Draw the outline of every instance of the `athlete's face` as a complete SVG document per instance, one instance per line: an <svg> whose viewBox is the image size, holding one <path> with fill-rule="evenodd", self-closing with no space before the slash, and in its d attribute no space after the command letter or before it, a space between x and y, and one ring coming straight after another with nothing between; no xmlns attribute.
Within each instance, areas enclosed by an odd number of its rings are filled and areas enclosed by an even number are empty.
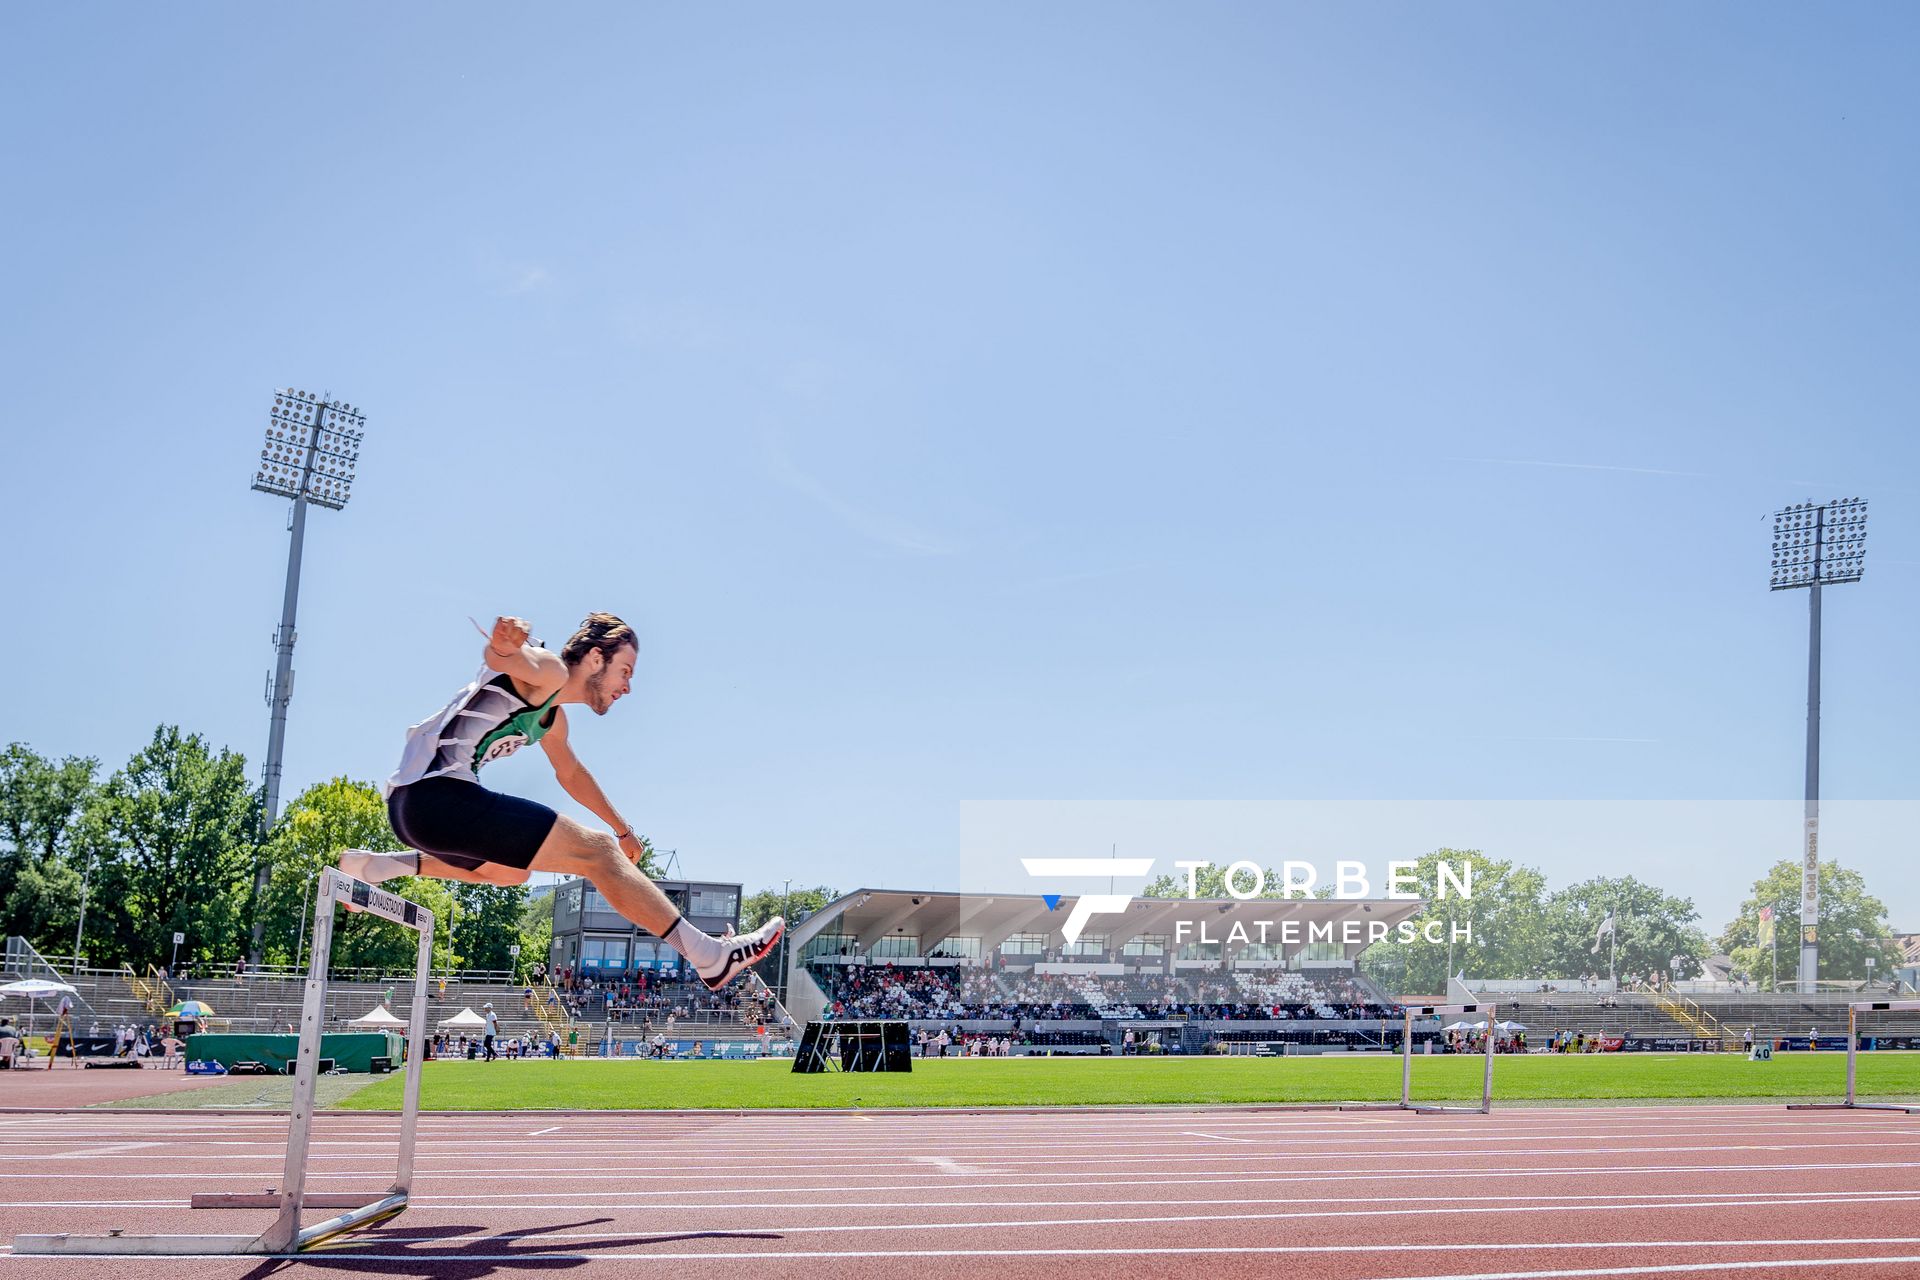
<svg viewBox="0 0 1920 1280"><path fill-rule="evenodd" d="M586 689L588 703L596 714L604 716L615 702L631 691L631 680L637 655L635 647L627 646L620 649L611 660L604 663L600 670L589 677Z"/></svg>

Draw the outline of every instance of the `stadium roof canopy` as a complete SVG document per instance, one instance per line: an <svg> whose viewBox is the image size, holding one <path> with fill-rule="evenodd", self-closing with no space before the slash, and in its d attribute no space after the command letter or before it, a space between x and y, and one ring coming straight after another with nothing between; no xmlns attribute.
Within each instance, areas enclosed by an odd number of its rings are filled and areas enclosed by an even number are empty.
<svg viewBox="0 0 1920 1280"><path fill-rule="evenodd" d="M1224 943L1238 923L1249 941L1259 942L1261 922L1267 922L1266 941L1288 960L1310 941L1338 941L1349 960L1359 954L1382 928L1390 932L1425 909L1422 900L1348 899L1171 899L1135 897L1121 913L1092 914L1084 926L1084 937L1104 937L1110 950L1142 936L1165 936L1170 947L1199 940L1203 923L1207 940ZM819 935L852 937L857 952L868 953L881 938L896 934L918 938L918 953L925 956L953 937L980 938L980 954L987 956L1015 934L1042 934L1049 949L1064 946L1062 931L1076 898L1059 897L1051 908L1041 895L992 895L862 889L843 895L794 928L792 945L797 952ZM1175 938L1180 921L1190 922L1184 939ZM1317 935L1316 928L1334 930L1331 937Z"/></svg>

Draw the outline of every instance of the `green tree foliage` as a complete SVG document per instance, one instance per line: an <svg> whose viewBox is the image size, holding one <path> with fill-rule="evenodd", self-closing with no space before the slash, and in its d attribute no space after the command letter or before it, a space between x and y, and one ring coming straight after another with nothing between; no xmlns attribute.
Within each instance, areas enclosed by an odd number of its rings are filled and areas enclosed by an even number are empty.
<svg viewBox="0 0 1920 1280"><path fill-rule="evenodd" d="M1538 977L1606 977L1612 956L1619 976L1641 977L1658 971L1676 977L1699 977L1699 963L1709 952L1709 941L1698 925L1698 912L1691 900L1674 897L1631 877L1596 877L1550 895L1545 906L1539 961ZM1614 912L1616 936L1599 937L1599 929L1610 912ZM1685 958L1677 970L1672 961L1676 955Z"/></svg>
<svg viewBox="0 0 1920 1280"><path fill-rule="evenodd" d="M1886 979L1900 959L1882 902L1868 893L1862 875L1828 860L1819 863L1818 978L1823 981L1853 981L1867 978L1866 959L1876 960L1875 978ZM1733 959L1735 970L1765 986L1774 972L1770 950L1758 944L1758 912L1765 905L1774 908L1779 987L1790 988L1797 979L1801 933L1801 865L1795 860L1781 860L1756 882L1735 919L1726 926L1718 940L1721 948Z"/></svg>
<svg viewBox="0 0 1920 1280"><path fill-rule="evenodd" d="M796 887L786 894L779 888L770 887L749 895L742 901L740 909L740 930L748 933L775 915L786 915L790 925L795 919L819 910L840 896L836 889L823 885L809 887Z"/></svg>
<svg viewBox="0 0 1920 1280"><path fill-rule="evenodd" d="M1365 972L1388 989L1405 994L1443 994L1447 988L1449 956L1454 970L1478 977L1499 979L1535 976L1539 964L1546 881L1537 869L1470 850L1439 849L1418 859L1410 877L1415 892L1427 901L1425 910L1411 921L1417 933L1411 942L1390 941L1375 944L1361 955ZM1471 897L1462 897L1449 880L1447 897L1441 898L1440 862L1450 863L1454 880L1466 880L1471 867ZM1438 925L1431 932L1436 941L1427 941L1425 926L1431 921ZM1451 942L1456 927L1471 934Z"/></svg>
<svg viewBox="0 0 1920 1280"><path fill-rule="evenodd" d="M0 934L25 936L46 954L63 954L71 950L80 901L80 884L90 846L83 836L87 809L94 791L98 761L73 756L57 762L36 753L22 743L12 743L0 755Z"/></svg>
<svg viewBox="0 0 1920 1280"><path fill-rule="evenodd" d="M260 908L265 917L263 959L269 963L292 965L304 954L312 935L313 892L322 869L337 865L340 851L352 848L394 853L402 848L388 825L385 804L376 786L342 777L308 787L286 807L263 852L269 867L268 887ZM417 961L415 935L386 921L361 913L341 913L336 917L332 964L339 968L380 968L404 975ZM458 963L447 921L455 899L450 882L405 876L385 883L384 888L426 907L435 914L434 968L453 969Z"/></svg>
<svg viewBox="0 0 1920 1280"><path fill-rule="evenodd" d="M231 751L213 752L199 735L183 735L176 726L160 726L149 743L92 795L84 828L96 862L88 938L94 964L128 962L139 968L169 961L172 932L183 932L188 940L180 955L223 965L242 954L249 940L249 907L260 795L247 781L244 757ZM99 930L90 923L95 909L99 912Z"/></svg>
<svg viewBox="0 0 1920 1280"><path fill-rule="evenodd" d="M520 924L520 941L522 952L519 958L519 968L522 973L536 964L548 964L551 952L555 898L554 892L546 892L537 896L529 895L521 911Z"/></svg>
<svg viewBox="0 0 1920 1280"><path fill-rule="evenodd" d="M527 896L526 885L500 886L454 882L452 886L454 905L453 933L455 950L462 958L463 966L470 969L512 971L518 968L522 960L528 962L545 956L530 956L523 947L521 956L516 958L510 949L522 943L522 922Z"/></svg>

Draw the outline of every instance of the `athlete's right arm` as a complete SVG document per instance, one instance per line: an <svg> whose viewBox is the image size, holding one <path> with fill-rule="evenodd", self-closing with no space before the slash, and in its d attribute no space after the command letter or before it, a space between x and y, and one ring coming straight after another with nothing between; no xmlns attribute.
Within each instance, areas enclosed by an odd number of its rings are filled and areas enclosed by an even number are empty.
<svg viewBox="0 0 1920 1280"><path fill-rule="evenodd" d="M560 656L529 642L530 624L524 619L503 616L496 619L483 660L488 668L508 675L522 684L544 690L556 687L567 680L567 668Z"/></svg>

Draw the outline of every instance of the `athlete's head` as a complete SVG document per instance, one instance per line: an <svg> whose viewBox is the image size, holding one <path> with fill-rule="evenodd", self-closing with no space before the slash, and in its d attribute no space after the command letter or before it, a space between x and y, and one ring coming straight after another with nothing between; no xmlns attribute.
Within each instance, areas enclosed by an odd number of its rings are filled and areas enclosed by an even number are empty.
<svg viewBox="0 0 1920 1280"><path fill-rule="evenodd" d="M561 656L572 673L585 673L585 700L597 715L605 715L614 702L628 693L637 657L637 636L631 627L615 615L594 612L587 617L562 649Z"/></svg>

